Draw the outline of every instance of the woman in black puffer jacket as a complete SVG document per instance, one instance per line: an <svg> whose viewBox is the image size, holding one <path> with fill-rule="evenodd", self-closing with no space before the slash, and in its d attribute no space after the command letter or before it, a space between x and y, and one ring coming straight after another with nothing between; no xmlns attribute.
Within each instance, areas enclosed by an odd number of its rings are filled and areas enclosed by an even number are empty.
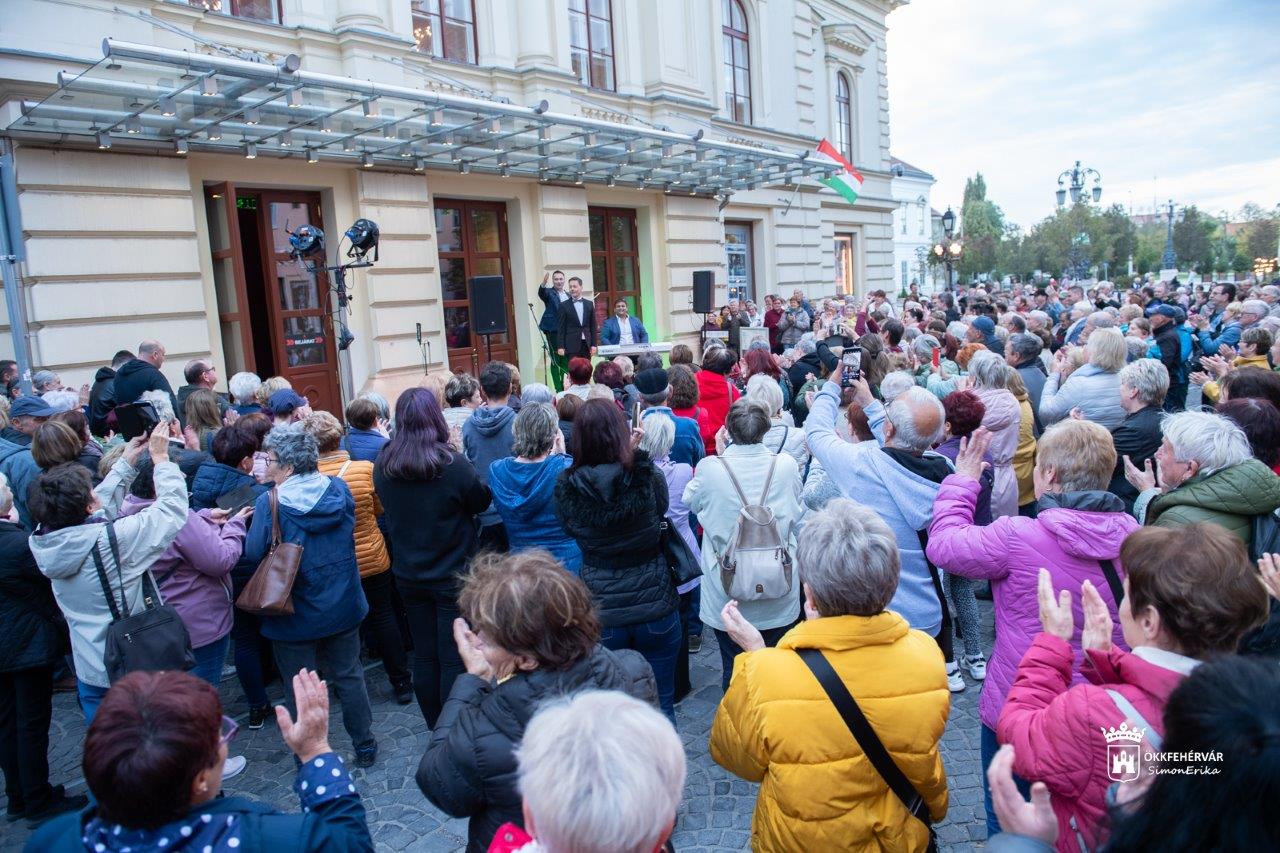
<svg viewBox="0 0 1280 853"><path fill-rule="evenodd" d="M653 704L657 700L653 676L645 661L633 651L612 652L599 645L600 627L587 588L547 551L533 550L511 555L484 554L474 560L459 597L459 606L467 620L456 619L453 632L467 673L455 679L415 778L420 788L432 803L454 817L470 817L468 851L486 851L502 823L523 824L515 751L531 718L545 701L585 690L619 690Z"/></svg>
<svg viewBox="0 0 1280 853"><path fill-rule="evenodd" d="M609 400L587 400L576 413L569 450L574 466L561 473L555 490L556 512L564 530L577 541L584 558L580 576L596 601L603 629L601 643L611 649L634 649L643 655L654 671L661 708L674 724L674 674L682 637L675 583L660 546L660 527L669 506L666 479L643 451L634 450L625 415Z"/></svg>

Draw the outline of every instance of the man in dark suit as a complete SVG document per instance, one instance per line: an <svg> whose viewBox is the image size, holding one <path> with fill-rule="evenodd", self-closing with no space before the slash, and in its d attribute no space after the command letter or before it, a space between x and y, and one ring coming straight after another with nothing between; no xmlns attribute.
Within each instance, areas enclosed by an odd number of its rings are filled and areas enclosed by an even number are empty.
<svg viewBox="0 0 1280 853"><path fill-rule="evenodd" d="M561 303L558 316L558 343L557 354L567 359L580 356L590 358L596 354L597 342L593 302L582 297L583 284L581 279L575 276L568 280L570 299Z"/></svg>
<svg viewBox="0 0 1280 853"><path fill-rule="evenodd" d="M563 390L563 378L567 370L567 359L558 354L559 346L558 332L559 328L559 307L570 298L565 289L565 276L562 271L556 270L549 275L545 274L537 294L545 306L544 312L539 323L539 328L546 336L550 361L551 377L557 391ZM550 279L551 286L547 287Z"/></svg>

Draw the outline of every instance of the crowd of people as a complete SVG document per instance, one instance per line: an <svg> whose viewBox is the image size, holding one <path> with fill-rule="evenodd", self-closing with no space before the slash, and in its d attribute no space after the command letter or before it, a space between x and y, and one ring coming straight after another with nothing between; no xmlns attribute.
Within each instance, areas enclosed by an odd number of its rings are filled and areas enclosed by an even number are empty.
<svg viewBox="0 0 1280 853"><path fill-rule="evenodd" d="M752 828L754 850L927 849L948 810L947 770L939 747L955 693L981 685L978 726L989 845L1001 850L1239 849L1280 845L1265 803L1280 767L1280 562L1280 287L1150 281L980 285L923 299L774 297L727 306L707 323L702 346L598 361L580 281L560 279L545 291L565 358L563 382L524 384L512 364L427 379L394 400L360 395L341 412L316 411L280 377L230 376L225 396L212 361L192 360L176 393L165 379L160 341L119 353L76 393L42 370L26 396L7 377L0 433L0 747L10 818L40 826L28 849L158 849L177 837L210 847L288 843L297 849L372 849L355 775L380 760L372 691L417 706L430 739L415 776L425 799L469 823L468 850L669 850L686 774L675 709L690 690L690 657L714 636L724 694L711 727L709 754L730 773L760 784ZM296 760L299 815L218 793L243 768L217 690L232 663L254 730L273 717ZM91 800L51 783L47 758L52 692L74 689L88 729L82 762ZM327 740L332 686L353 753L338 756ZM1112 742L1137 731L1141 770L1121 774ZM120 640L139 618L154 630L142 649ZM608 336L638 337L621 304ZM995 644L983 627L979 598L992 600ZM262 604L265 588L284 576L283 603ZM268 691L278 676L283 700L273 709ZM140 407L154 422L134 428Z"/></svg>

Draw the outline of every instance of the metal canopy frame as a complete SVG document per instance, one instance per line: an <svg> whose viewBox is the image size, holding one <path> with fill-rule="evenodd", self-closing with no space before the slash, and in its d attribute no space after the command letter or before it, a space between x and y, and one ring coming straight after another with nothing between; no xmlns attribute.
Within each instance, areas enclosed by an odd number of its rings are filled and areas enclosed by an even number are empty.
<svg viewBox="0 0 1280 853"><path fill-rule="evenodd" d="M546 101L531 107L303 71L295 54L274 65L105 39L102 60L78 75L59 74L59 88L42 102L23 104L23 115L5 130L9 137L109 149L166 150L177 155L205 152L332 162L422 172L429 168L531 178L552 183L621 186L700 196L715 196L832 173L839 169L810 156L706 139L701 130L691 135L550 112Z"/></svg>

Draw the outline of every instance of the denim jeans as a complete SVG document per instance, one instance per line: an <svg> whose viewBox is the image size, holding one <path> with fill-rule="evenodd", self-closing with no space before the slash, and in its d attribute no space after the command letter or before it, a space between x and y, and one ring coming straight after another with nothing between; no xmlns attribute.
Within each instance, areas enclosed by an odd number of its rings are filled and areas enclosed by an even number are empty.
<svg viewBox="0 0 1280 853"><path fill-rule="evenodd" d="M390 570L360 579L369 605L369 611L362 626L371 650L375 651L383 662L386 673L394 689L410 683L411 675L408 666L408 658L396 615L394 604L394 581Z"/></svg>
<svg viewBox="0 0 1280 853"><path fill-rule="evenodd" d="M248 704L252 708L260 708L269 704L262 658L265 642L260 633L260 620L258 616L246 612L237 608L234 612L232 634L234 645L234 661L238 677Z"/></svg>
<svg viewBox="0 0 1280 853"><path fill-rule="evenodd" d="M652 667L657 685L659 703L664 714L675 724L674 704L675 670L683 635L678 611L674 610L665 616L646 622L602 628L601 644L612 650L631 649L639 652Z"/></svg>
<svg viewBox="0 0 1280 853"><path fill-rule="evenodd" d="M102 700L109 688L90 685L77 678L77 693L82 711L85 717L86 727L91 723Z"/></svg>
<svg viewBox="0 0 1280 853"><path fill-rule="evenodd" d="M377 744L371 730L372 712L360 659L359 626L321 639L299 641L273 641L274 656L286 685L285 704L291 716L296 720L296 708L292 691L292 679L302 667L312 670L323 667L325 679L336 688L342 708L344 725L357 751L369 749Z"/></svg>
<svg viewBox="0 0 1280 853"><path fill-rule="evenodd" d="M430 728L434 727L455 679L465 671L453 636L453 620L459 616L454 586L450 583L433 588L404 587L400 590L413 643L413 687L424 718Z"/></svg>
<svg viewBox="0 0 1280 853"><path fill-rule="evenodd" d="M682 624L688 636L701 636L704 627L698 616L700 607L701 589L700 585L680 595L679 611Z"/></svg>
<svg viewBox="0 0 1280 853"><path fill-rule="evenodd" d="M722 669L722 690L727 692L732 675L734 659L743 652L742 648L735 643L726 632L719 629L714 629L721 657ZM794 625L790 625L767 629L760 631L767 647L775 647L777 643Z"/></svg>
<svg viewBox="0 0 1280 853"><path fill-rule="evenodd" d="M54 792L48 781L48 745L52 708L53 664L20 670L0 673L0 767L3 771L10 813L39 811L53 802Z"/></svg>
<svg viewBox="0 0 1280 853"><path fill-rule="evenodd" d="M217 689L220 683L223 664L224 664L231 639L229 634L220 639L201 647L192 649L197 664L190 670L190 674L205 680Z"/></svg>
<svg viewBox="0 0 1280 853"><path fill-rule="evenodd" d="M987 776L987 771L999 747L995 731L982 724L981 731L980 748L982 764L981 776L983 788L988 839L1001 832L1001 828L995 813L989 782ZM1030 782L1014 774L1013 779L1020 793L1024 799L1030 799Z"/></svg>

